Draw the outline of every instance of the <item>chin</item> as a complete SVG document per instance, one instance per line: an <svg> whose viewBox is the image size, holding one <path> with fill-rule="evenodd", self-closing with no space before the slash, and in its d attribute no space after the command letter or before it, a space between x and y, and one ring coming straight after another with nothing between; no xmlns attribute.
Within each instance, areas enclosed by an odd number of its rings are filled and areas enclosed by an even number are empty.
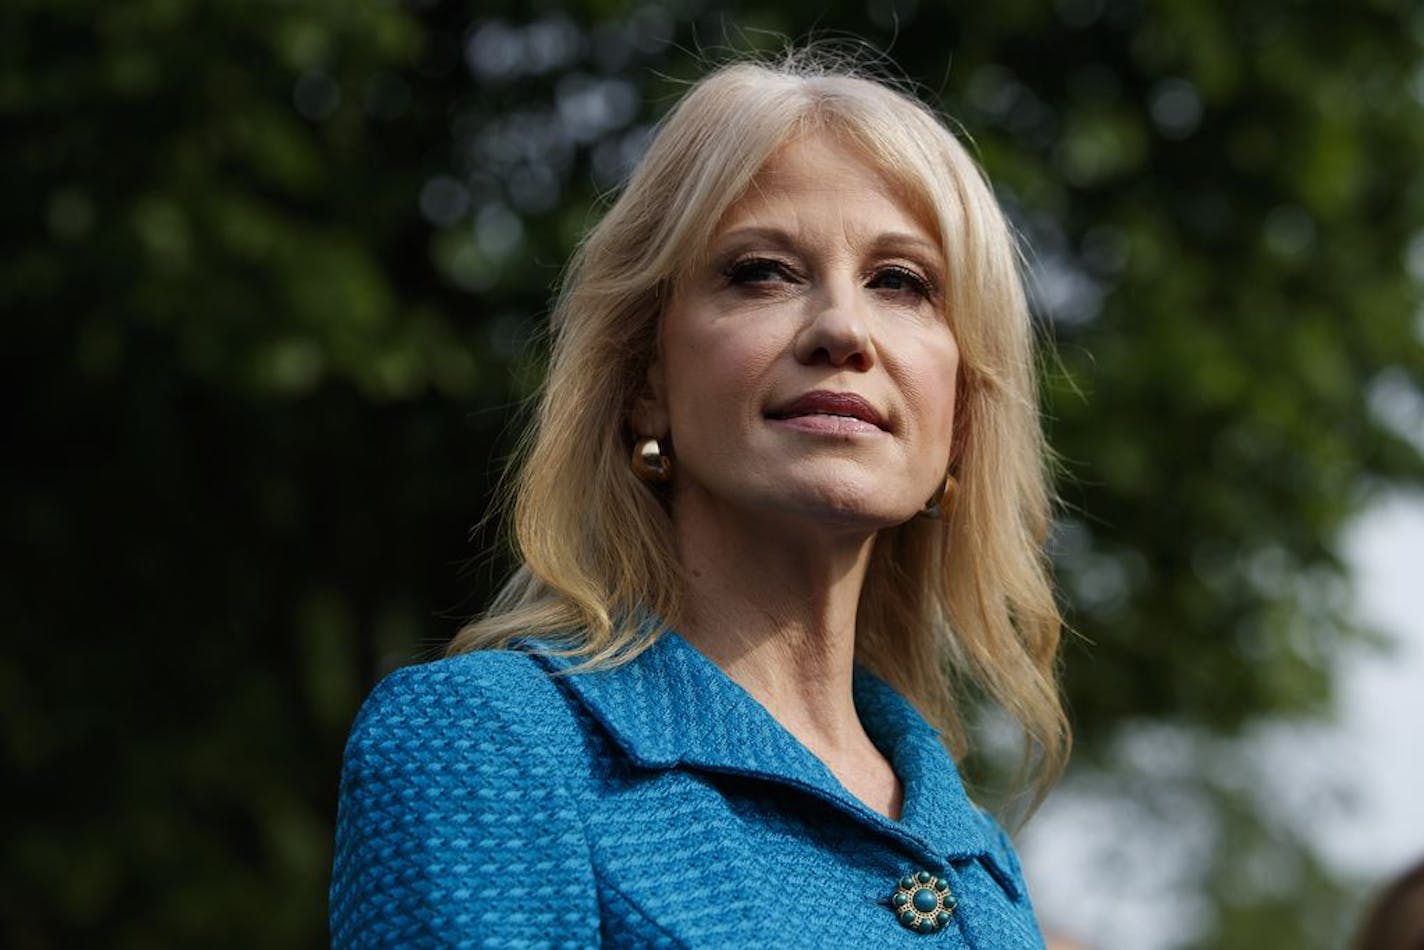
<svg viewBox="0 0 1424 950"><path fill-rule="evenodd" d="M895 497L893 493L867 485L835 483L829 485L809 486L785 499L783 509L811 520L840 527L857 529L869 533L902 524L915 516L920 506Z"/></svg>

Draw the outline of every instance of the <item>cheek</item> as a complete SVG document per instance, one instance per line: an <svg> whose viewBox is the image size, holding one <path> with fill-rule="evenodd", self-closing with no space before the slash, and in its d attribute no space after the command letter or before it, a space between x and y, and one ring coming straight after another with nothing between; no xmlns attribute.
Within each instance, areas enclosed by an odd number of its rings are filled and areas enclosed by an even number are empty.
<svg viewBox="0 0 1424 950"><path fill-rule="evenodd" d="M927 341L920 351L921 358L916 360L906 370L905 387L910 404L918 408L917 414L924 433L926 442L936 454L942 454L947 458L955 424L956 396L958 372L958 351L951 337L936 338Z"/></svg>
<svg viewBox="0 0 1424 950"><path fill-rule="evenodd" d="M675 424L678 418L729 420L737 418L739 409L748 412L758 410L767 367L775 360L777 349L768 335L731 326L731 321L704 321L692 325L669 326L664 343L669 401Z"/></svg>

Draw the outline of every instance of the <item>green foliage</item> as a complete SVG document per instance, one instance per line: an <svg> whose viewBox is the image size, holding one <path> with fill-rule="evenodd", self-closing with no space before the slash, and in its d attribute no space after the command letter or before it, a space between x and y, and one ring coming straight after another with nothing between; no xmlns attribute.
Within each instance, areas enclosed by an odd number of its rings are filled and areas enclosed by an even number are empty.
<svg viewBox="0 0 1424 950"><path fill-rule="evenodd" d="M1388 391L1418 392L1424 361L1418 328L1420 223L1424 221L1424 20L1412 5L1106 0L945 5L900 2L635 6L608 0L553 5L197 0L18 0L0 13L0 120L6 129L0 305L10 332L1 360L14 388L6 435L3 611L11 644L0 664L0 756L19 803L5 817L0 932L8 946L322 943L324 891L340 744L359 699L381 671L432 651L486 597L502 563L470 562L497 539L481 525L517 404L537 377L538 351L527 347L564 260L660 112L720 46L772 48L811 29L868 37L963 125L1029 243L1043 333L1055 344L1044 382L1066 509L1054 542L1075 638L1065 672L1085 760L1110 764L1109 739L1127 716L1228 731L1260 717L1326 709L1332 659L1352 629L1337 547L1341 526L1380 484L1424 481L1424 458L1377 410ZM1216 945L1244 947L1298 913L1307 897L1219 887ZM1291 852L1318 895L1338 887L1307 853L1224 793L1219 822L1251 853Z"/></svg>

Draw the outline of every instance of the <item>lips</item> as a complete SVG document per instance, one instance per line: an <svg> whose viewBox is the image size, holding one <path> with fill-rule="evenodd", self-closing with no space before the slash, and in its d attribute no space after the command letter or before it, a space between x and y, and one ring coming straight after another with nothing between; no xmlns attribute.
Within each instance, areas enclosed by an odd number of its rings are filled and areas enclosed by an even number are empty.
<svg viewBox="0 0 1424 950"><path fill-rule="evenodd" d="M853 393L840 393L818 390L809 392L782 406L778 407L767 413L768 417L774 419L791 419L813 415L836 416L856 419L888 432L887 420L867 400Z"/></svg>

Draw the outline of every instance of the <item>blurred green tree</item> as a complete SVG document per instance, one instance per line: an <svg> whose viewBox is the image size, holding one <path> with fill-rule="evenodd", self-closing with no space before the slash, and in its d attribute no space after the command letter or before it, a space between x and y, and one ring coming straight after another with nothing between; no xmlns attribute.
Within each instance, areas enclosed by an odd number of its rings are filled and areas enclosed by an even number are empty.
<svg viewBox="0 0 1424 950"><path fill-rule="evenodd" d="M1418 322L1424 259L1424 13L1403 0L1355 4L1106 0L937 5L901 0L764 5L711 0L640 6L609 0L557 4L195 0L15 0L0 15L0 112L8 153L0 194L0 306L11 334L1 357L7 383L3 613L11 635L0 669L0 754L15 804L4 816L0 936L8 946L317 944L324 940L324 892L340 742L363 691L389 667L433 653L503 571L484 513L511 426L538 373L537 327L562 261L679 87L725 47L773 49L810 30L869 39L965 127L1030 246L1036 310L1057 354L1044 371L1052 438L1063 459L1065 511L1053 542L1076 639L1065 670L1085 762L1109 769L1115 727L1131 719L1228 732L1259 717L1326 710L1332 658L1353 630L1337 544L1342 525L1380 484L1424 482L1424 459L1388 409L1418 396L1424 365ZM1203 889L1217 911L1205 940L1216 947L1321 946L1318 922L1345 893L1295 840L1278 840L1240 798L1219 794L1220 822L1243 847L1285 848L1313 890L1290 901L1217 873Z"/></svg>

